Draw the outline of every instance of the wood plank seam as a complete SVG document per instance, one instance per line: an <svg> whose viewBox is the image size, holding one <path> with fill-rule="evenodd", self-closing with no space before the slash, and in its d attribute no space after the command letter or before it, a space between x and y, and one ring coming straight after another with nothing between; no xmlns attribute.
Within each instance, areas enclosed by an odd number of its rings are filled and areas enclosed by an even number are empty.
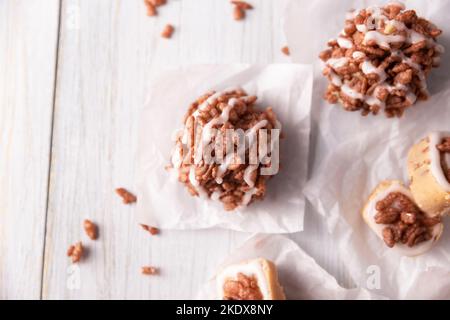
<svg viewBox="0 0 450 320"><path fill-rule="evenodd" d="M52 107L50 135L49 152L49 162L47 176L47 189L46 202L44 222L44 229L43 250L41 267L40 288L40 293L39 297L41 301L43 297L44 278L46 251L47 227L47 220L49 208L50 192L50 183L52 162L53 140L54 129L55 113L55 108L58 76L59 54L60 39L61 29L62 7L62 0L59 0L59 10L57 28L57 34L55 50L55 58L54 79L53 88Z"/></svg>

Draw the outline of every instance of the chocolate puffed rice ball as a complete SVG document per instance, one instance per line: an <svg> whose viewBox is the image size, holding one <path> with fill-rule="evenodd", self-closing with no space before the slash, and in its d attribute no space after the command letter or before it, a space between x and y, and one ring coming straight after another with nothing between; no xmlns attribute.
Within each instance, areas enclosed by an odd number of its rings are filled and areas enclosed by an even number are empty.
<svg viewBox="0 0 450 320"><path fill-rule="evenodd" d="M443 32L430 22L418 16L414 10L406 10L403 4L396 2L392 2L382 7L375 6L360 10L350 11L347 16L344 28L337 39L333 39L328 42L328 49L320 53L320 58L325 64L323 71L329 82L325 95L325 99L332 104L340 103L348 111L361 111L362 115L375 114L384 111L387 117L401 117L406 109L412 106L419 100L426 100L429 95L427 88L427 78L432 68L440 66L440 57L445 49L435 41Z"/></svg>
<svg viewBox="0 0 450 320"><path fill-rule="evenodd" d="M184 128L178 131L175 137L175 144L169 169L176 173L178 180L186 186L191 195L222 202L225 209L230 211L240 207L246 207L254 201L263 199L266 193L266 181L278 171L278 139L281 133L281 125L271 107L263 111L255 108L256 96L249 96L243 89L237 88L218 92L211 92L204 95L192 103L184 119ZM266 143L266 149L260 147L262 143Z"/></svg>

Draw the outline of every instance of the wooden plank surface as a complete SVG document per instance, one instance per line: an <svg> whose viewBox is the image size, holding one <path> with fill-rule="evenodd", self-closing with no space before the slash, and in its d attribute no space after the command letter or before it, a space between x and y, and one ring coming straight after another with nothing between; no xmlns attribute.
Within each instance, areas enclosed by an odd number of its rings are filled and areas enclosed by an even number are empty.
<svg viewBox="0 0 450 320"><path fill-rule="evenodd" d="M139 111L145 102L147 85L153 74L160 66L187 63L206 63L251 61L257 63L288 60L280 54L282 30L277 16L281 10L271 1L254 1L257 10L250 12L246 21L233 22L231 8L227 1L196 0L172 1L161 9L159 18L146 17L142 1L113 1L92 0L88 1L63 1L52 166L43 298L192 298L220 259L247 235L221 230L174 232L164 231L159 237L151 237L139 229L133 216L134 210L121 204L113 192L114 187L125 186L134 188L135 161L133 155L136 145L136 130ZM80 239L89 244L91 255L80 267L80 287L74 291L67 287L68 274L73 275L64 252L69 244ZM90 217L99 223L102 232L99 242L88 242L83 235L81 224L84 217ZM161 266L161 277L143 277L139 272L141 266L147 264ZM78 28L68 28L65 21L69 18L65 13L79 10L80 23ZM159 34L168 21L176 26L176 32L171 40L162 39Z"/></svg>
<svg viewBox="0 0 450 320"><path fill-rule="evenodd" d="M7 0L0 2L0 299L36 299L40 298L47 197L47 189L53 106L54 82L59 14L59 0Z"/></svg>
<svg viewBox="0 0 450 320"><path fill-rule="evenodd" d="M145 102L149 80L160 68L171 65L202 63L254 63L291 62L279 49L286 44L280 19L287 0L251 0L256 9L249 12L245 21L237 22L232 19L232 8L227 0L169 0L167 6L162 7L157 18L147 18L142 0L115 1L111 0L61 0L59 55L54 56L58 24L47 21L38 28L52 28L47 32L54 37L54 44L38 43L31 32L25 37L34 47L49 53L43 56L58 67L55 85L47 83L43 75L38 87L24 97L10 86L27 79L17 78L14 83L0 73L1 104L5 100L8 107L0 109L1 145L13 142L11 132L19 132L15 139L32 154L22 159L21 149L15 145L11 154L0 153L0 188L6 188L8 197L0 198L0 210L9 213L0 217L0 297L38 297L41 289L43 299L148 299L193 298L224 256L250 235L223 230L183 231L163 231L160 236L152 237L139 228L135 219L133 207L124 206L114 193L114 188L124 186L134 191L136 137L139 112ZM346 278L320 219L309 211L306 215L305 231L291 236L325 268L345 284ZM88 249L88 257L76 267L72 266L66 256L68 245L81 239ZM11 0L0 13L0 26L14 27L15 13L24 15L25 7ZM93 243L83 234L82 221L88 217L100 225L100 239ZM52 5L38 11L42 16L29 18L36 24L49 19L53 7L56 21L59 1L48 1ZM142 265L161 266L161 277L144 277L139 273ZM25 113L29 100L37 94L41 105L48 100L48 106L34 109L32 114ZM172 23L176 28L172 40L161 39L160 33L166 23ZM52 140L50 139L52 99L42 94L56 92ZM26 136L22 125L32 121L33 128L40 126L39 134ZM49 186L45 241L45 256L42 260L47 190L47 180ZM18 60L11 64L9 74L15 68L29 66ZM21 236L19 246L15 242L18 231L24 226L28 228ZM6 174L16 161L22 168ZM0 39L13 36L2 28ZM30 164L27 159L36 159L40 166ZM27 211L27 220L17 215L23 211ZM8 58L0 50L0 63ZM28 182L24 187L16 178ZM21 109L13 109L12 105L20 105ZM41 271L43 275L42 288L40 280ZM22 267L14 269L17 263Z"/></svg>

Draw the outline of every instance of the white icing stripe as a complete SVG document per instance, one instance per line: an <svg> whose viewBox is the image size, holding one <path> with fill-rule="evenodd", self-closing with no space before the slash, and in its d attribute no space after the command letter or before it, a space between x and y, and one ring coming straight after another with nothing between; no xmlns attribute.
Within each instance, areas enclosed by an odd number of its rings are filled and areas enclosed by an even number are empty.
<svg viewBox="0 0 450 320"><path fill-rule="evenodd" d="M332 58L326 61L327 64L334 69L338 69L346 65L347 65L348 61L349 61L348 58Z"/></svg>
<svg viewBox="0 0 450 320"><path fill-rule="evenodd" d="M363 42L365 45L370 41L375 41L380 47L389 48L391 43L395 43L404 42L406 39L406 37L401 35L384 35L377 31L369 31L365 34Z"/></svg>
<svg viewBox="0 0 450 320"><path fill-rule="evenodd" d="M357 30L362 33L366 33L368 30L367 26L363 24L357 24L356 27Z"/></svg>
<svg viewBox="0 0 450 320"><path fill-rule="evenodd" d="M383 69L375 67L369 60L365 60L367 61L364 61L361 67L364 74L368 75L369 74L377 74L379 77L379 82L383 82L386 80L387 76L387 75Z"/></svg>
<svg viewBox="0 0 450 320"><path fill-rule="evenodd" d="M341 91L346 95L353 99L356 99L365 100L365 99L364 95L351 88L346 84L345 84L341 87Z"/></svg>
<svg viewBox="0 0 450 320"><path fill-rule="evenodd" d="M389 20L387 24L389 26L390 26L394 27L397 31L401 31L407 29L406 25L404 23L397 20Z"/></svg>
<svg viewBox="0 0 450 320"><path fill-rule="evenodd" d="M255 277L259 288L264 300L270 300L271 295L270 290L270 286L267 278L262 266L262 259L255 259L239 264L229 266L224 269L216 276L216 280L217 290L218 299L224 299L224 284L229 280L236 280L239 273L240 273L248 277Z"/></svg>
<svg viewBox="0 0 450 320"><path fill-rule="evenodd" d="M213 94L204 101L193 114L194 117L198 117L199 113L204 110L210 105L215 103L219 97L227 93L229 93L235 91L241 90L241 88L237 87L232 87L222 91L218 91Z"/></svg>
<svg viewBox="0 0 450 320"><path fill-rule="evenodd" d="M193 165L191 165L189 173L189 180L191 184L195 187L199 186L199 183L197 179L196 178L196 173L195 175L196 169L197 168Z"/></svg>
<svg viewBox="0 0 450 320"><path fill-rule="evenodd" d="M417 100L417 96L412 92L408 92L406 96L407 101L408 101L412 104L414 104Z"/></svg>
<svg viewBox="0 0 450 320"><path fill-rule="evenodd" d="M450 192L450 183L447 179L443 171L441 163L441 152L437 149L437 145L441 144L442 140L446 137L450 137L450 132L434 132L429 135L430 142L429 147L429 153L431 162L430 166L430 170L433 176L437 182L446 192Z"/></svg>
<svg viewBox="0 0 450 320"><path fill-rule="evenodd" d="M415 44L423 41L427 41L427 43L429 43L428 38L421 34L413 30L410 30L409 32L408 43Z"/></svg>
<svg viewBox="0 0 450 320"><path fill-rule="evenodd" d="M174 168L180 168L183 161L182 152L182 148L178 142L177 144L174 151L173 152L171 159L172 164Z"/></svg>
<svg viewBox="0 0 450 320"><path fill-rule="evenodd" d="M242 203L241 206L247 206L250 202L252 198L252 196L256 194L257 193L257 189L253 187L254 188L252 188L246 192L245 193L242 199Z"/></svg>
<svg viewBox="0 0 450 320"><path fill-rule="evenodd" d="M342 86L342 84L343 84L341 79L334 71L330 71L330 76L332 84L338 87Z"/></svg>
<svg viewBox="0 0 450 320"><path fill-rule="evenodd" d="M181 141L183 144L187 144L189 140L189 129L188 131L186 127L183 131L183 135Z"/></svg>
<svg viewBox="0 0 450 320"><path fill-rule="evenodd" d="M204 125L202 132L202 140L203 146L201 147L205 147L208 143L209 144L212 138L212 130L215 125L221 125L226 123L229 119L230 112L234 107L238 101L236 98L233 98L229 99L228 104L222 111L221 115L218 117L211 120L211 121Z"/></svg>
<svg viewBox="0 0 450 320"><path fill-rule="evenodd" d="M255 183L254 179L253 181L252 178L253 173L258 167L258 165L250 165L245 169L244 174L244 180L247 184L250 187L254 187Z"/></svg>

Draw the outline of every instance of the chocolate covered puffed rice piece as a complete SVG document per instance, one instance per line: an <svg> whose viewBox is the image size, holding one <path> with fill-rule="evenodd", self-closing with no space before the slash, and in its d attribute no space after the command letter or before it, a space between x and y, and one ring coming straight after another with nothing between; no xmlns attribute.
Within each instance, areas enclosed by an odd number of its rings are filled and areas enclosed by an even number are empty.
<svg viewBox="0 0 450 320"><path fill-rule="evenodd" d="M188 112L184 119L184 126L175 136L175 146L171 158L172 162L170 170L175 170L178 180L186 186L191 195L210 199L221 202L226 210L230 211L240 207L245 207L256 200L264 198L266 191L266 180L278 172L278 139L281 132L281 125L272 108L268 108L264 111L255 109L256 96L248 96L245 91L239 88L234 88L218 92L211 92L202 96L188 108ZM269 169L276 169L268 174Z"/></svg>

